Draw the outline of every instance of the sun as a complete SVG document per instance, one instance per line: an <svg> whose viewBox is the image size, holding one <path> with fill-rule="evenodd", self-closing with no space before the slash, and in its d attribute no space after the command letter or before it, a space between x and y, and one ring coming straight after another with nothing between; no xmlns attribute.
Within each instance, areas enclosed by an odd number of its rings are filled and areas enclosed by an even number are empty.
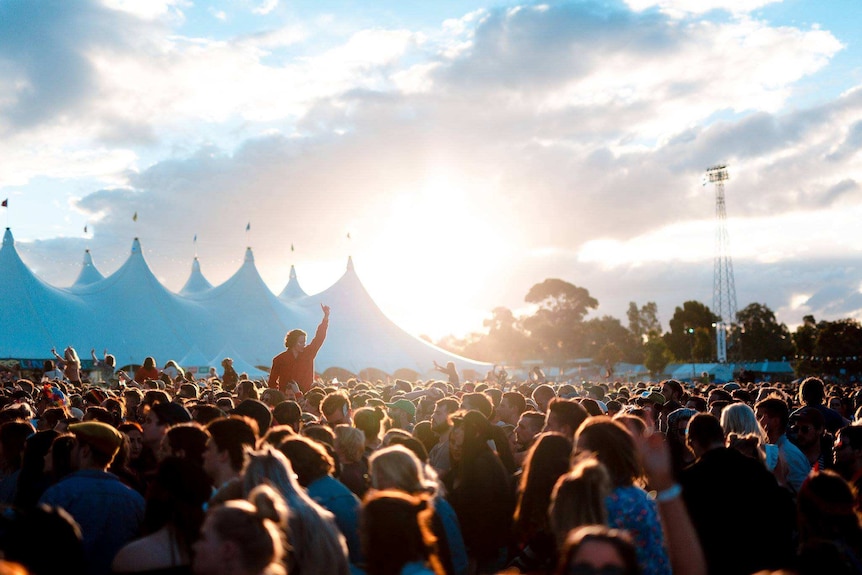
<svg viewBox="0 0 862 575"><path fill-rule="evenodd" d="M426 334L434 338L449 334L461 334L482 328L482 319L496 304L487 300L486 289L513 250L512 237L499 222L493 206L482 200L486 191L474 187L482 184L444 173L440 173L419 183L415 189L403 190L394 195L374 226L372 246L363 259L363 265L376 279L367 286L381 307L392 319L414 334Z"/></svg>

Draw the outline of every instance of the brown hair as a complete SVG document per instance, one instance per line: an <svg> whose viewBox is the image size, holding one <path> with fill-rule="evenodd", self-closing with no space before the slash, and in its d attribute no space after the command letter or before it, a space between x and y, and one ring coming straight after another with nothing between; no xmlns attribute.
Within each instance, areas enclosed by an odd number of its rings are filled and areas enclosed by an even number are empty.
<svg viewBox="0 0 862 575"><path fill-rule="evenodd" d="M578 450L592 452L599 461L604 464L608 471L614 487L628 486L634 484L643 474L633 437L622 424L605 416L589 418L578 430L576 440Z"/></svg>

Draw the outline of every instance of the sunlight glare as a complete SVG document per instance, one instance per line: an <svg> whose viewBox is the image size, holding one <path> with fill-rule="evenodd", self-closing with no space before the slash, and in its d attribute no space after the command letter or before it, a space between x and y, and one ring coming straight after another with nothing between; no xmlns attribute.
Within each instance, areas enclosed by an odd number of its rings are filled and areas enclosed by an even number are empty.
<svg viewBox="0 0 862 575"><path fill-rule="evenodd" d="M493 206L475 204L467 192L468 180L438 173L417 189L396 194L388 207L388 213L379 218L378 231L370 251L364 258L363 269L368 269L368 287L383 310L408 331L417 335L426 334L434 338L453 333L464 333L468 326L477 327L494 303L481 300L481 293L512 250L512 238L495 224ZM373 278L387 278L383 282Z"/></svg>

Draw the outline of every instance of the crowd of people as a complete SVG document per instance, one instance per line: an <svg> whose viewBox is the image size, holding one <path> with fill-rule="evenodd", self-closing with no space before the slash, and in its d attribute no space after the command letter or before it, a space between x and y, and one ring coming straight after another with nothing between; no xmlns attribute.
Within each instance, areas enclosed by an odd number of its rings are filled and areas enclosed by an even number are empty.
<svg viewBox="0 0 862 575"><path fill-rule="evenodd" d="M313 358L325 338L330 309L323 307L324 318L309 346L304 333L290 332L269 381L251 381L225 361L220 376L197 380L174 363L159 369L152 357L132 377L115 373L110 355L98 361L110 372L107 385L92 385L82 378L77 352L69 347L38 382L23 379L7 382L0 395L0 573L276 574L463 575L496 573L749 575L753 573L862 574L862 531L859 514L862 473L862 391L814 378L788 384L647 382L631 383L548 382L537 377L521 382L495 372L484 381L462 382L454 366L436 366L446 379L422 381L324 381L313 375Z"/></svg>

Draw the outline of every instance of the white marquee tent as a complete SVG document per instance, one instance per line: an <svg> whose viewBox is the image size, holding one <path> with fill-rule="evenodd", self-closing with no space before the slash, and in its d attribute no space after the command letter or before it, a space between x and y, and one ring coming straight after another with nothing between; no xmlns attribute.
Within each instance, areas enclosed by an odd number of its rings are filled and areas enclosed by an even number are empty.
<svg viewBox="0 0 862 575"><path fill-rule="evenodd" d="M178 294L168 290L157 280L146 262L138 239L133 240L130 256L118 270L106 278L97 269L88 250L79 277L70 288L56 288L38 278L19 257L11 231L7 227L0 252L0 358L27 360L49 359L51 348L75 347L84 358L91 348L112 352L120 365L141 363L144 357L153 356L161 366L169 359L202 361L218 366L221 355L230 355L238 365L268 367L273 356L283 350L284 333L293 328L302 328L312 337L322 316L320 302L332 307L328 337L315 362L318 372L335 366L353 373L372 367L389 374L407 368L427 377L433 373L433 362L453 361L460 370L471 369L484 374L492 365L451 354L405 332L383 314L361 283L349 258L345 274L333 285L319 294L307 295L299 285L295 269L291 266L290 281L278 297L267 288L256 268L251 248L247 248L243 264L228 280L214 288L203 275L196 257L190 277Z"/></svg>

